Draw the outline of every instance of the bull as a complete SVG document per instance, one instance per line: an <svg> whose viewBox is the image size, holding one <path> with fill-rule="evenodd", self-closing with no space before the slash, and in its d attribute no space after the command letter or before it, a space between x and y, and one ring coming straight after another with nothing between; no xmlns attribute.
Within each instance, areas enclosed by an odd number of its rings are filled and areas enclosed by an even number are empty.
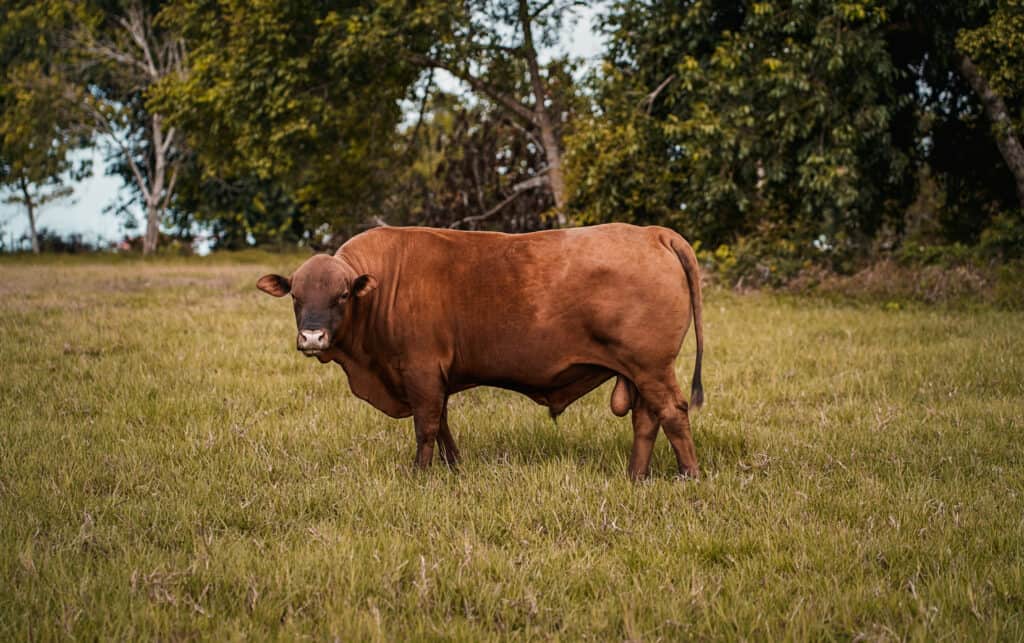
<svg viewBox="0 0 1024 643"><path fill-rule="evenodd" d="M443 461L454 467L460 457L447 420L449 396L480 385L521 392L557 416L570 404L614 376L617 380L611 396L611 411L620 417L631 411L634 436L627 472L634 479L646 478L658 427L664 428L682 475L697 478L699 471L688 412L702 404L701 365L703 350L702 299L699 266L691 246L682 236L667 228L611 224L515 235L420 228L381 227L354 236L333 255L313 255L288 278L271 273L258 280L257 288L277 298L291 294L297 327L296 349L325 363L336 362L345 370L353 394L395 419L413 416L417 447L415 466L429 467L437 444ZM696 354L689 402L679 387L673 366L693 318Z"/></svg>

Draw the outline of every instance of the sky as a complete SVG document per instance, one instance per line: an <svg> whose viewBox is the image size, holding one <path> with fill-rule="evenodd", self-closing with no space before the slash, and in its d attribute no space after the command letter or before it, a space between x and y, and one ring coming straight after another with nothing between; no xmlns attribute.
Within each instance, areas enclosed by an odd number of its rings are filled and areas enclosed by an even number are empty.
<svg viewBox="0 0 1024 643"><path fill-rule="evenodd" d="M69 198L49 203L37 211L37 229L44 228L56 231L64 236L74 233L82 234L86 241L92 242L97 239L112 240L120 238L122 230L122 221L112 213L103 213L104 208L115 202L123 184L121 178L116 176L106 176L104 170L105 166L101 149L96 148L80 152L80 157L92 159L93 175L84 180L71 184L75 191ZM29 227L27 215L23 206L16 204L0 203L0 230L6 243L10 244L12 236L16 239L26 233ZM5 192L0 197L0 202L9 194Z"/></svg>
<svg viewBox="0 0 1024 643"><path fill-rule="evenodd" d="M75 233L82 234L86 241L93 242L97 240L110 241L121 238L124 234L123 219L111 212L103 211L118 200L119 191L126 190L120 177L106 175L103 150L99 147L81 153L84 157L92 157L93 175L73 184L74 192L72 197L45 205L37 215L37 228L47 228L65 236ZM587 67L597 62L602 49L602 42L596 31L597 8L593 5L580 10L578 19L565 33L558 49L565 51L585 61ZM28 231L28 219L23 207L3 202L8 193L0 191L0 233L8 245ZM458 86L458 82L449 78L443 89ZM141 212L135 215L141 221Z"/></svg>

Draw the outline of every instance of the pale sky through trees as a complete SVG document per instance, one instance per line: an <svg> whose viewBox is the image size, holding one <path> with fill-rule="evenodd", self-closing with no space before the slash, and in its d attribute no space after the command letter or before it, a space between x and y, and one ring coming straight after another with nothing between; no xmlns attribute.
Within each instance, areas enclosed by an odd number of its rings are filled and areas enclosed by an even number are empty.
<svg viewBox="0 0 1024 643"><path fill-rule="evenodd" d="M119 176L106 176L103 145L79 153L91 157L93 162L93 174L88 179L72 184L76 190L70 198L44 206L41 210L37 225L65 236L74 233L82 234L86 241L92 242L99 238L107 241L118 239L125 233L123 217L103 210L117 203L119 191L124 190L125 201L130 194ZM563 47L575 57L583 59L590 65L599 57L602 47L600 36L596 33L597 3L580 11L578 20L568 31ZM3 191L0 195L0 233L7 244L27 233L28 221L23 207L2 203L7 194ZM136 220L143 223L144 215L136 205ZM457 86L456 80L451 79L452 85ZM136 230L133 234L141 234L141 230ZM442 89L449 89L447 82Z"/></svg>

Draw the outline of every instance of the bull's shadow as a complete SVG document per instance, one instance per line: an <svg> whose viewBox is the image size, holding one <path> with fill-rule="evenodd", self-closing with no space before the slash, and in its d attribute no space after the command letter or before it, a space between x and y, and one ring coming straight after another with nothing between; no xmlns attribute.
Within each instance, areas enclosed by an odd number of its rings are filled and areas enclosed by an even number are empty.
<svg viewBox="0 0 1024 643"><path fill-rule="evenodd" d="M570 406L556 421L550 418L546 409L517 394L493 389L482 389L466 392L452 399L449 414L451 428L465 462L498 466L513 464L537 466L560 460L571 461L602 475L623 475L631 452L633 433L629 416L617 418L606 405L611 386L604 386ZM741 434L704 431L698 415L693 425L698 457L706 474L721 468L733 468L759 449ZM651 478L672 478L678 474L675 458L666 437L659 431L650 471Z"/></svg>

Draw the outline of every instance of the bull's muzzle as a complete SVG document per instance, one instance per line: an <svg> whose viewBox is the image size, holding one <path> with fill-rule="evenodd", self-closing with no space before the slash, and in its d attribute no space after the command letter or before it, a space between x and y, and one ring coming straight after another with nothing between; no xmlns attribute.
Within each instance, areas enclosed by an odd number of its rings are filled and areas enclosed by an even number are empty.
<svg viewBox="0 0 1024 643"><path fill-rule="evenodd" d="M329 347L328 336L326 331L322 329L314 330L299 330L297 338L297 349L308 356L313 356L325 350Z"/></svg>

